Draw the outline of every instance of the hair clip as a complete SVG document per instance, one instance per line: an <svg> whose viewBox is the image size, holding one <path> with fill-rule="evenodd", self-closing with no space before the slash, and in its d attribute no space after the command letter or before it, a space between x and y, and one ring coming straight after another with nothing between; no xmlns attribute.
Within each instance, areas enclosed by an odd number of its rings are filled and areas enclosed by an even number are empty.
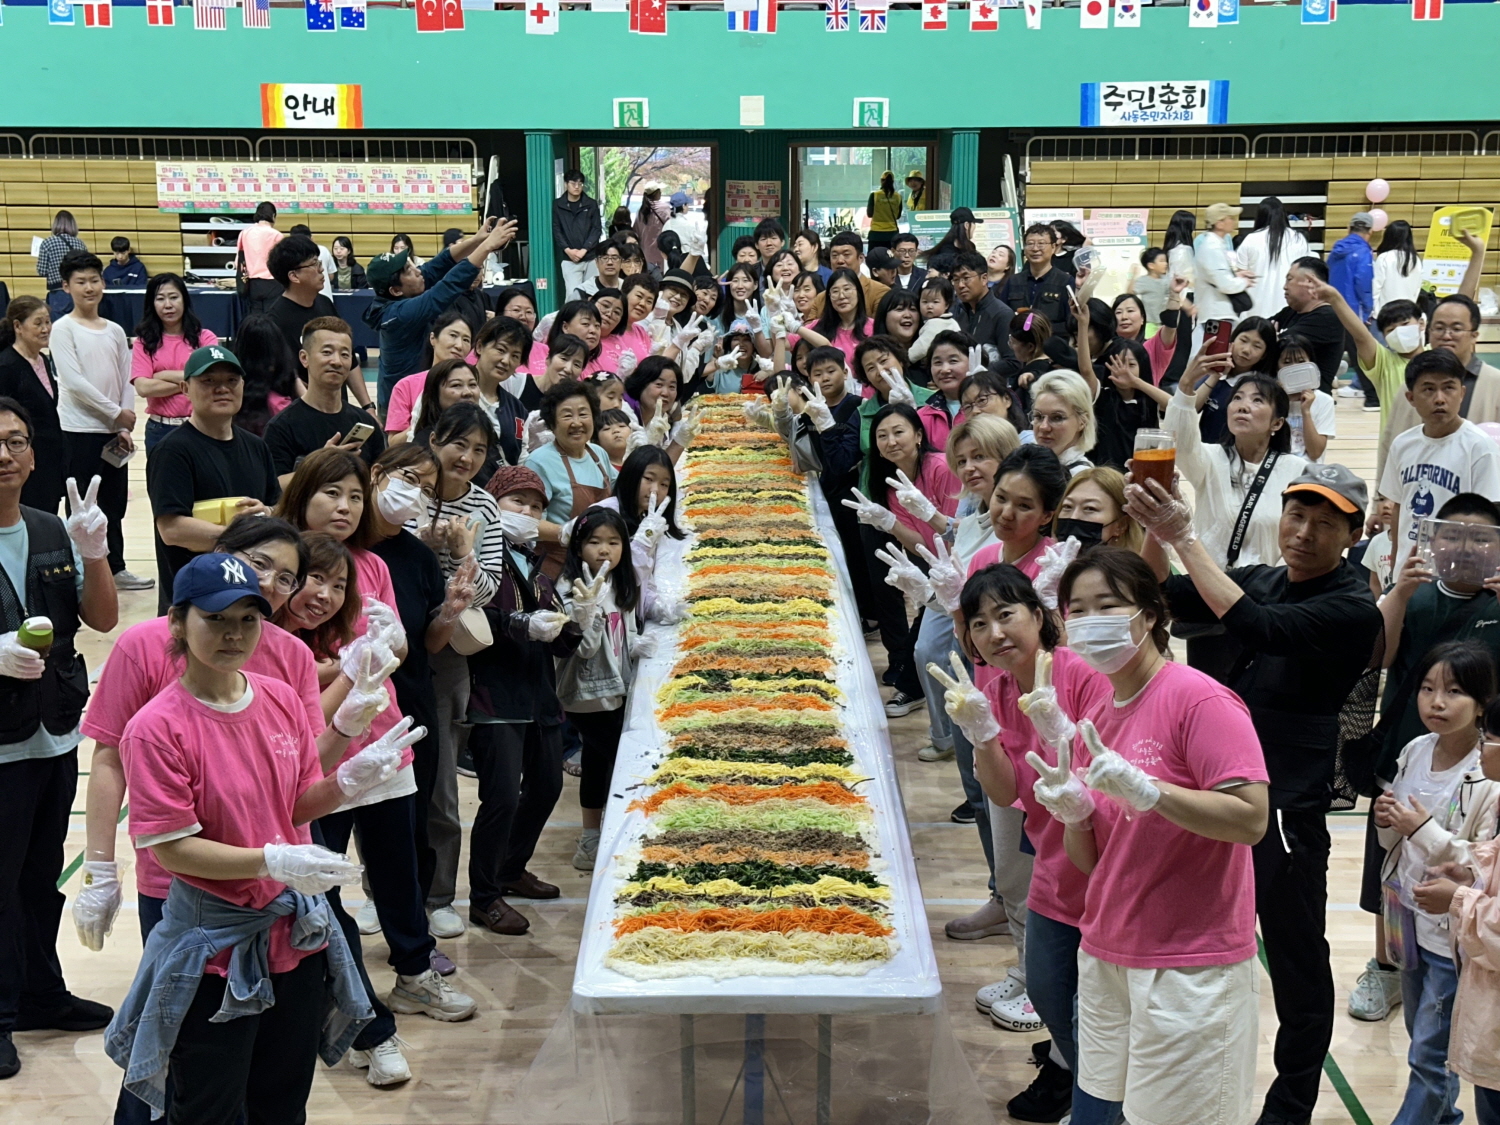
<svg viewBox="0 0 1500 1125"><path fill-rule="evenodd" d="M1032 327L1033 317L1034 314L1028 313L1023 323L1022 330L1025 331L1030 331Z"/></svg>

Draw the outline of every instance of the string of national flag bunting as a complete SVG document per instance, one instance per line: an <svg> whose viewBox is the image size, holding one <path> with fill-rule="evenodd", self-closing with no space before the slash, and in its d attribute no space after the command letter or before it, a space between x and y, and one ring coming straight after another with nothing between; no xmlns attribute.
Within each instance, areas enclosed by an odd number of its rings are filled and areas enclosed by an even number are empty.
<svg viewBox="0 0 1500 1125"><path fill-rule="evenodd" d="M885 33L890 0L824 0L825 30ZM271 0L190 0L195 30L226 31L226 9L241 8L243 28L269 29L271 18ZM367 0L304 0L307 31L364 30L367 25ZM465 10L493 10L496 0L415 0L417 32L463 31ZM1140 27L1142 0L1080 0L1079 25L1087 29ZM668 0L592 0L593 11L629 11L629 31L649 35L667 35ZM50 25L107 28L114 25L112 0L48 0ZM1028 29L1040 29L1044 0L968 0L968 29L973 32L998 31L1000 9L1023 8ZM777 31L778 0L723 0L729 31L770 34ZM1195 29L1237 25L1241 0L1187 0L1188 22ZM534 35L558 33L560 0L525 0L526 32ZM921 9L921 29L940 32L949 28L950 10L963 7L943 0L929 0ZM1302 24L1331 24L1337 19L1338 0L1301 0ZM148 26L175 26L177 0L145 0ZM1441 20L1443 0L1410 0L1414 20Z"/></svg>

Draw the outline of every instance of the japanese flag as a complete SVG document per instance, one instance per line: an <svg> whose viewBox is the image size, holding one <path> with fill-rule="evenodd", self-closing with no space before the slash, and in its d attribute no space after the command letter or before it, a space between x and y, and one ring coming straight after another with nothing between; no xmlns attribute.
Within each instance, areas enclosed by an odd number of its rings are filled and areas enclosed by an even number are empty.
<svg viewBox="0 0 1500 1125"><path fill-rule="evenodd" d="M1080 7L1080 27L1085 29L1102 28L1107 28L1109 24L1109 9L1108 0L1081 0Z"/></svg>
<svg viewBox="0 0 1500 1125"><path fill-rule="evenodd" d="M1041 11L1040 0L1024 0L1024 8L1028 30L1037 30L1041 29Z"/></svg>
<svg viewBox="0 0 1500 1125"><path fill-rule="evenodd" d="M529 0L525 7L525 28L527 34L554 35L558 30L558 0Z"/></svg>
<svg viewBox="0 0 1500 1125"><path fill-rule="evenodd" d="M1115 0L1114 11L1114 25L1117 28L1123 27L1140 28L1140 0Z"/></svg>
<svg viewBox="0 0 1500 1125"><path fill-rule="evenodd" d="M1218 24L1218 6L1216 0L1189 0L1190 28L1216 28Z"/></svg>
<svg viewBox="0 0 1500 1125"><path fill-rule="evenodd" d="M993 0L971 0L970 9L970 31L998 31L998 9Z"/></svg>
<svg viewBox="0 0 1500 1125"><path fill-rule="evenodd" d="M923 30L946 30L948 26L948 7L947 0L934 0L926 3L923 9L922 26Z"/></svg>

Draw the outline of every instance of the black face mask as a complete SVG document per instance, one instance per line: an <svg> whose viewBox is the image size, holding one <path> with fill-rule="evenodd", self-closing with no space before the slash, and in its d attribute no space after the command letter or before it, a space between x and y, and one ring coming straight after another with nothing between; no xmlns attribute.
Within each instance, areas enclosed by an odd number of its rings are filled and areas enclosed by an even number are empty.
<svg viewBox="0 0 1500 1125"><path fill-rule="evenodd" d="M1079 540L1082 549L1086 549L1102 542L1105 524L1070 518L1059 518L1056 522L1056 538L1060 543L1071 537Z"/></svg>

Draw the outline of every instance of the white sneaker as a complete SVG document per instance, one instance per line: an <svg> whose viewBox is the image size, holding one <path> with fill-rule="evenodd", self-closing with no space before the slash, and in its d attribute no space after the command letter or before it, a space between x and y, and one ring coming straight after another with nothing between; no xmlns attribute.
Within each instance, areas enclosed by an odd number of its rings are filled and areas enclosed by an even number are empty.
<svg viewBox="0 0 1500 1125"><path fill-rule="evenodd" d="M1025 983L1017 967L1011 967L1001 981L982 987L976 992L975 999L976 1006L980 1011L988 1014L995 1004L1011 1000L1025 993Z"/></svg>
<svg viewBox="0 0 1500 1125"><path fill-rule="evenodd" d="M955 750L952 746L944 750L929 744L918 750L917 756L921 762L936 762L949 760L955 758Z"/></svg>
<svg viewBox="0 0 1500 1125"><path fill-rule="evenodd" d="M458 1022L472 1017L477 1010L477 1003L469 996L456 990L435 970L431 969L417 976L397 976L396 984L389 996L387 1002L392 1011L403 1014L422 1014L443 1022Z"/></svg>
<svg viewBox="0 0 1500 1125"><path fill-rule="evenodd" d="M447 939L461 936L466 931L465 923L452 905L429 910L429 931L434 937Z"/></svg>
<svg viewBox="0 0 1500 1125"><path fill-rule="evenodd" d="M155 580L135 575L127 569L116 573L113 577L117 590L134 591L152 589L155 585Z"/></svg>
<svg viewBox="0 0 1500 1125"><path fill-rule="evenodd" d="M1007 1000L994 1003L989 1011L992 1024L1005 1030L1024 1033L1039 1032L1043 1026L1043 1021L1036 1013L1025 991Z"/></svg>
<svg viewBox="0 0 1500 1125"><path fill-rule="evenodd" d="M379 933L381 929L375 905L372 899L367 898L356 914L355 919L358 930L363 935L373 935Z"/></svg>
<svg viewBox="0 0 1500 1125"><path fill-rule="evenodd" d="M405 1044L397 1035L393 1035L369 1051L350 1049L348 1054L349 1060L356 1069L367 1069L366 1080L371 1086L381 1087L397 1085L409 1081L412 1075L402 1049Z"/></svg>
<svg viewBox="0 0 1500 1125"><path fill-rule="evenodd" d="M1362 399L1365 397L1363 390L1352 384L1347 384L1337 389L1337 397L1344 398L1358 398Z"/></svg>
<svg viewBox="0 0 1500 1125"><path fill-rule="evenodd" d="M1362 1021L1377 1022L1385 1020L1402 1000L1402 994L1399 970L1381 970L1378 961L1372 958L1368 961L1366 969L1359 977L1355 989L1351 992L1348 1003L1348 1011L1351 1016Z"/></svg>
<svg viewBox="0 0 1500 1125"><path fill-rule="evenodd" d="M592 872L595 867L600 836L600 829L582 829L572 861L572 865L575 869L586 872Z"/></svg>

